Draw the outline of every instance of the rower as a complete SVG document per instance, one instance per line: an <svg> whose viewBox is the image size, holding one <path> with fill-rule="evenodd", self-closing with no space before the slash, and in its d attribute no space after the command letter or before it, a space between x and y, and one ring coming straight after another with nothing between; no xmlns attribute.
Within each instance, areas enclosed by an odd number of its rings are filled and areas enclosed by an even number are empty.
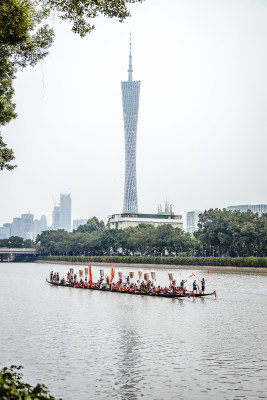
<svg viewBox="0 0 267 400"><path fill-rule="evenodd" d="M197 293L197 284L195 279L193 282L193 292L196 293Z"/></svg>
<svg viewBox="0 0 267 400"><path fill-rule="evenodd" d="M180 290L183 291L185 290L185 286L184 285L186 281L187 283L187 280L182 280L180 284Z"/></svg>
<svg viewBox="0 0 267 400"><path fill-rule="evenodd" d="M205 280L206 279L202 278L201 283L202 293L204 293L205 289Z"/></svg>

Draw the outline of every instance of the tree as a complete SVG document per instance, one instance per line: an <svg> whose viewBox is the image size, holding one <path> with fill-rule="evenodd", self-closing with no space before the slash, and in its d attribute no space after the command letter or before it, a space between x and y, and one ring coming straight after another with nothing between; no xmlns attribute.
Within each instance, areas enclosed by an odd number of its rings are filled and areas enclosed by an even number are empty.
<svg viewBox="0 0 267 400"><path fill-rule="evenodd" d="M116 17L121 22L130 15L127 7L127 3L141 2L144 0L1 0L0 5L0 127L6 124L16 117L15 106L12 99L14 93L13 82L16 77L16 73L18 68L22 69L29 65L34 66L48 54L48 50L53 41L54 35L53 30L45 22L52 12L56 12L61 19L70 21L72 24L72 31L83 37L95 28L91 20L101 15L110 18ZM14 154L12 150L8 148L0 135L0 170L6 169L11 170L17 166L9 164L14 158Z"/></svg>
<svg viewBox="0 0 267 400"><path fill-rule="evenodd" d="M256 214L250 211L250 210L244 213L239 211L228 211L225 209L221 210L215 209L216 210L211 209L201 214L199 220L199 230L194 233L195 237L202 243L204 247L214 246L218 255L221 256L237 256L239 257L256 255L261 256L266 256L267 236L267 221L266 214L260 217Z"/></svg>
<svg viewBox="0 0 267 400"><path fill-rule="evenodd" d="M101 237L101 247L105 254L118 254L120 249L124 250L127 248L127 244L128 230L106 229L103 233Z"/></svg>
<svg viewBox="0 0 267 400"><path fill-rule="evenodd" d="M231 213L231 211L216 209L211 209L199 215L199 231L194 232L194 236L200 240L204 246L208 247L213 246L215 247L219 256L226 254L230 247L232 240L231 233L229 229L229 220Z"/></svg>
<svg viewBox="0 0 267 400"><path fill-rule="evenodd" d="M69 233L63 230L54 231L50 230L52 231L44 231L39 235L37 236L36 241L39 245L39 249L42 254L47 255L51 254L54 255L60 255L66 253L70 247L69 244L71 237Z"/></svg>
<svg viewBox="0 0 267 400"><path fill-rule="evenodd" d="M22 375L18 372L22 367L11 366L10 368L3 368L0 372L0 398L8 400L8 399L17 400L57 400L51 395L50 395L46 387L42 384L38 384L34 387L22 381Z"/></svg>
<svg viewBox="0 0 267 400"><path fill-rule="evenodd" d="M142 255L152 254L153 250L153 244L155 243L156 237L156 228L152 225L148 224L144 224L142 223L135 227L128 231L129 235L127 240L128 248L134 252L136 252L136 251Z"/></svg>
<svg viewBox="0 0 267 400"><path fill-rule="evenodd" d="M194 246L193 240L190 234L191 233L185 233L182 229L178 228L175 228L172 232L167 241L167 245L166 247L169 254L175 253L176 257L179 252L189 252Z"/></svg>
<svg viewBox="0 0 267 400"><path fill-rule="evenodd" d="M15 157L14 156L13 150L8 148L7 147L6 143L4 143L2 138L0 135L0 170L5 170L3 169L10 170L11 170L15 168L17 166L10 164L10 161L14 160ZM1 98L0 100L1 102ZM1 108L1 104L0 106Z"/></svg>
<svg viewBox="0 0 267 400"><path fill-rule="evenodd" d="M12 236L8 239L3 239L0 241L0 245L1 247L14 248L20 248L25 247L23 238L16 236Z"/></svg>
<svg viewBox="0 0 267 400"><path fill-rule="evenodd" d="M158 255L164 256L167 249L167 244L169 241L172 235L175 228L171 225L164 224L162 225L157 226L153 246L156 253Z"/></svg>
<svg viewBox="0 0 267 400"><path fill-rule="evenodd" d="M92 217L94 218L89 219L85 225L83 225L79 226L75 232L90 233L96 231L104 231L105 229L105 223L101 220L100 222L96 217Z"/></svg>
<svg viewBox="0 0 267 400"><path fill-rule="evenodd" d="M46 24L42 24L50 12L40 0L1 0L0 7L0 127L6 124L16 117L15 109L15 105L12 101L12 97L14 93L13 83L18 68L24 68L28 65L33 66L48 54L48 50L53 40L53 30ZM0 156L0 169L12 170L15 166L8 163L15 158L12 150L7 148L1 137Z"/></svg>

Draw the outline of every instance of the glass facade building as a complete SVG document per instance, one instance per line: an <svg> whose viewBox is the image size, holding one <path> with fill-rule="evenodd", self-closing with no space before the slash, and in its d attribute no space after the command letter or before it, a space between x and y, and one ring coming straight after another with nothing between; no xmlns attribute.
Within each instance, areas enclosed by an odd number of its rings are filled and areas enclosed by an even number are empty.
<svg viewBox="0 0 267 400"><path fill-rule="evenodd" d="M61 220L61 224L62 228L68 232L71 232L71 195L69 194L60 194L60 202Z"/></svg>
<svg viewBox="0 0 267 400"><path fill-rule="evenodd" d="M192 235L197 229L198 231L198 227L199 215L203 212L198 210L199 211L191 211L186 213L186 232L188 232Z"/></svg>
<svg viewBox="0 0 267 400"><path fill-rule="evenodd" d="M123 113L124 124L125 144L125 171L124 196L123 213L138 213L137 185L136 172L136 145L137 133L138 113L139 107L140 81L133 81L132 73L133 73L132 65L131 42L130 43L129 67L128 72L128 81L121 82Z"/></svg>
<svg viewBox="0 0 267 400"><path fill-rule="evenodd" d="M63 229L67 231L67 232L71 232L71 195L69 194L60 194L60 203L59 205L55 205L54 208L52 216L52 225L54 230Z"/></svg>
<svg viewBox="0 0 267 400"><path fill-rule="evenodd" d="M267 213L267 205L265 204L260 204L252 205L248 204L246 205L242 205L228 206L227 209L229 211L235 211L246 212L249 210L254 213L258 213L260 217L263 213Z"/></svg>

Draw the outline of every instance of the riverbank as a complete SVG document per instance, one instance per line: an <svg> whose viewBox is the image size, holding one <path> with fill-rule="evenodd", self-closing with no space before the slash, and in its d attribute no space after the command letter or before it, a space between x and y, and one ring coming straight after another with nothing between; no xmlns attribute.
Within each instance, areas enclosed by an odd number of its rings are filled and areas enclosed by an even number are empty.
<svg viewBox="0 0 267 400"><path fill-rule="evenodd" d="M237 274L242 273L242 274L247 273L249 274L254 273L267 275L267 268L251 267L244 267L222 266L208 266L210 265L203 266L195 265L197 266L189 265L182 265L160 264L147 264L119 263L114 263L115 267L120 268L139 268L143 269L168 270L186 270L191 269L205 271L211 271L214 273L233 273ZM40 263L68 265L80 265L87 266L89 262L65 261L41 260L37 260L36 263ZM99 266L108 265L108 262L92 262L92 266Z"/></svg>

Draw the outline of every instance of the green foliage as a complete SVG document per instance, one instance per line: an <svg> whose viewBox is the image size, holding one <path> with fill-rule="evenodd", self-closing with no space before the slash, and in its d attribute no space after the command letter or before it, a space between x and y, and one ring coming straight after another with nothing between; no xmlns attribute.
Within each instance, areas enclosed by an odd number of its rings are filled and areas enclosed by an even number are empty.
<svg viewBox="0 0 267 400"><path fill-rule="evenodd" d="M53 40L53 30L49 28L47 24L42 24L44 20L49 14L41 3L33 0L1 0L0 5L0 126L3 126L9 122L17 116L15 112L15 104L11 101L14 93L13 83L18 68L24 68L28 65L33 66L48 54L48 50ZM4 169L11 170L16 167L8 163L14 159L13 149L9 149L3 141L1 136L0 141L0 170Z"/></svg>
<svg viewBox="0 0 267 400"><path fill-rule="evenodd" d="M166 255L172 256L171 259L178 256L180 261L182 256L189 257L223 257L224 261L228 257L266 257L267 239L267 214L260 217L252 212L242 213L237 211L215 210L211 209L200 215L199 230L192 236L179 228L175 228L169 225L160 225L156 227L150 224L142 224L122 230L111 229L95 217L88 220L87 224L80 227L71 234L64 231L46 231L37 237L39 253L44 255L97 256L151 256L155 257L160 256L166 258Z"/></svg>
<svg viewBox="0 0 267 400"><path fill-rule="evenodd" d="M206 247L214 246L217 256L252 256L254 255L266 257L267 237L267 214L260 216L250 211L243 213L239 211L231 211L215 209L210 209L199 216L199 230L194 233L195 237Z"/></svg>
<svg viewBox="0 0 267 400"><path fill-rule="evenodd" d="M127 240L129 236L129 229L124 231L120 230L110 229L106 229L103 233L101 237L101 246L104 252L104 253L113 254L117 254L121 248L123 252L127 251L128 245Z"/></svg>
<svg viewBox="0 0 267 400"><path fill-rule="evenodd" d="M46 387L42 384L38 384L34 387L22 381L22 375L18 372L22 367L11 366L10 368L3 368L0 372L0 398L3 400L57 400L51 395L50 395Z"/></svg>
<svg viewBox="0 0 267 400"><path fill-rule="evenodd" d="M68 252L70 243L71 237L69 233L63 230L54 231L52 230L50 231L45 231L41 233L42 234L37 236L36 240L39 244L39 251L43 254L56 254L58 255L63 254Z"/></svg>
<svg viewBox="0 0 267 400"><path fill-rule="evenodd" d="M43 0L43 1L47 7L58 12L61 19L70 21L72 24L72 31L79 34L82 38L96 28L90 21L100 15L110 18L118 18L119 22L123 22L130 14L127 8L127 3L133 3L145 1L143 0L79 0L81 1L73 0Z"/></svg>
<svg viewBox="0 0 267 400"><path fill-rule="evenodd" d="M13 236L7 239L0 239L0 247L11 248L34 248L36 247L36 243L30 240L31 239L23 240L23 238L17 236Z"/></svg>
<svg viewBox="0 0 267 400"><path fill-rule="evenodd" d="M15 168L17 166L15 165L10 164L10 161L14 160L15 157L14 156L13 150L8 148L7 147L6 143L4 143L1 136L0 137L0 170L5 170L3 169L10 170L11 170ZM6 107L8 108L9 107L7 103L4 106L4 99L1 99L0 97L0 110L2 104L4 109ZM8 113L8 110L6 109L4 112ZM3 100L3 101L1 105L1 100ZM0 112L1 114L1 110Z"/></svg>
<svg viewBox="0 0 267 400"><path fill-rule="evenodd" d="M87 224L80 227L71 234L61 230L55 231L45 231L35 239L39 246L39 253L46 255L88 255L92 256L121 254L128 255L164 255L167 248L170 254L175 253L176 255L183 250L186 251L190 249L195 245L196 239L185 233L180 229L165 225L156 228L152 225L148 224L141 224L136 227L131 227L124 230L117 230L106 228L104 223L95 217L88 220Z"/></svg>
<svg viewBox="0 0 267 400"><path fill-rule="evenodd" d="M72 24L72 31L83 37L95 28L90 21L100 15L110 18L116 17L121 22L131 14L127 9L127 3L141 2L144 0L27 0L0 0L0 127L5 125L17 116L12 98L14 94L13 82L16 77L17 69L35 65L47 55L54 38L54 32L45 22L52 12L56 12L61 19L70 21ZM16 167L9 162L15 158L12 149L9 149L0 136L0 170L6 169L11 170Z"/></svg>
<svg viewBox="0 0 267 400"><path fill-rule="evenodd" d="M76 232L89 233L93 232L94 231L104 231L105 229L105 223L101 220L100 222L96 217L92 217L94 218L89 219L85 225L80 225L76 231Z"/></svg>
<svg viewBox="0 0 267 400"><path fill-rule="evenodd" d="M38 260L57 261L88 263L86 262L114 263L119 264L119 263L143 265L148 264L168 265L185 266L223 266L267 268L267 258L251 257L210 257L155 257L147 256L143 257L131 256L39 256Z"/></svg>

